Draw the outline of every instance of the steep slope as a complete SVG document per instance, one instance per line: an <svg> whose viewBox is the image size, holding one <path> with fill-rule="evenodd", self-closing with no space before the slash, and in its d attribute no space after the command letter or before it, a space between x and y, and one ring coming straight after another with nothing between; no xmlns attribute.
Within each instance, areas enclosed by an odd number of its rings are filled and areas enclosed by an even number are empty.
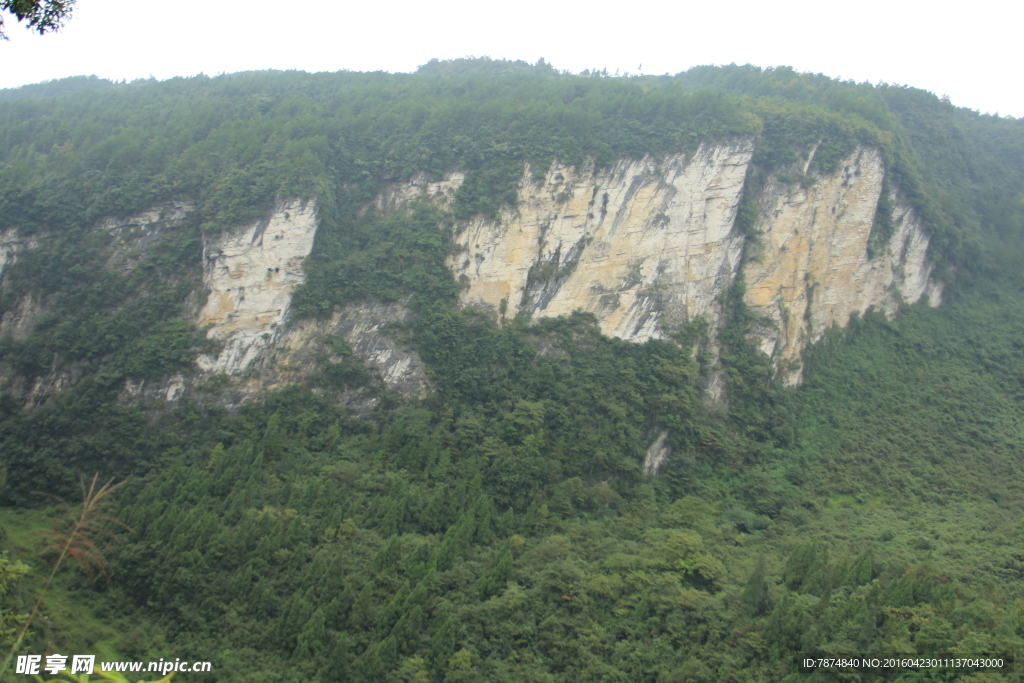
<svg viewBox="0 0 1024 683"><path fill-rule="evenodd" d="M793 681L821 677L798 667L806 652L944 657L970 653L1020 662L1024 644L1021 474L1024 376L1020 124L956 111L931 95L923 108L889 89L773 70L729 66L670 77L616 79L482 60L427 66L418 74L254 74L108 87L100 94L0 102L0 371L0 497L0 551L34 565L17 590L0 595L3 614L25 614L52 569L28 532L57 519L33 490L75 499L81 474L127 480L111 500L127 527L109 549L113 586L94 591L72 571L59 571L23 652L112 652L131 659L212 661L196 682L282 681ZM717 340L720 369L709 378L727 387L729 401L708 407L706 388ZM1011 680L995 669L939 673L947 678Z"/></svg>
<svg viewBox="0 0 1024 683"><path fill-rule="evenodd" d="M752 311L769 322L758 329L757 346L780 366L782 380L789 385L800 383L802 351L834 324L844 328L852 314L862 314L872 307L893 316L900 305L915 303L927 294L930 306L941 304L942 283L931 279L932 266L927 255L929 241L915 212L897 190L891 190L890 203L895 206L891 220L896 227L877 255L872 256L869 244L884 187L885 166L879 150L860 148L844 161L838 174L818 178L808 187L771 177L760 197L755 232L757 239L744 273L745 301Z"/></svg>
<svg viewBox="0 0 1024 683"><path fill-rule="evenodd" d="M201 356L196 360L202 370L236 374L246 369L267 348L273 346L283 333L294 288L304 280L302 262L312 249L317 226L315 203L291 201L278 204L267 219L205 241L203 252L203 284L206 291L206 301L198 315L198 324L214 339L224 341L224 347L216 357Z"/></svg>
<svg viewBox="0 0 1024 683"><path fill-rule="evenodd" d="M739 278L746 240L734 227L753 150L751 142L701 147L695 154L620 163L604 171L553 165L540 183L528 171L520 182L518 205L499 220L475 219L456 238L456 253L448 260L453 272L468 285L459 298L465 306L483 306L504 317L524 313L538 319L580 310L595 314L605 334L636 342L665 337L700 316L709 321L713 336L721 321L723 293ZM801 351L834 324L844 327L852 314L862 314L872 307L893 315L901 304L915 303L926 293L932 306L940 304L942 284L932 280L927 237L914 211L896 190L889 190L896 208L891 219L896 228L873 256L869 244L884 186L885 169L880 150L861 147L843 161L838 172L799 183L772 175L759 195L754 238L743 273L747 305L766 321L757 332L756 345L774 359L786 384L799 384ZM805 173L813 158L813 149L803 168Z"/></svg>
<svg viewBox="0 0 1024 683"><path fill-rule="evenodd" d="M666 328L677 327L700 314L718 318L717 298L731 283L739 267L744 239L732 230L747 168L754 150L750 140L729 144L703 146L691 156L673 155L660 160L621 161L607 169L553 165L540 183L533 181L528 171L520 183L517 207L499 221L477 218L456 239L463 246L449 262L457 277L466 276L469 285L461 297L462 303L500 310L503 300L509 316L522 312L537 317L555 317L582 310L596 315L605 334L637 342L662 337Z"/></svg>
<svg viewBox="0 0 1024 683"><path fill-rule="evenodd" d="M715 338L723 317L724 294L742 274L747 306L762 319L754 343L774 360L786 385L801 382L801 352L832 325L845 326L851 316L875 307L889 315L927 295L932 306L940 304L942 284L932 280L927 238L913 209L896 190L884 190L885 167L879 150L861 147L842 162L839 172L799 183L772 175L759 193L752 241L735 227L755 146L750 139L700 147L692 154L622 161L601 170L590 163L577 168L555 162L541 178L527 168L519 184L517 206L505 208L499 220L479 216L458 226L448 267L463 286L461 305L483 308L502 320L522 314L537 320L583 311L595 315L604 334L639 343L669 337L697 318L709 322L712 364L718 355ZM364 360L380 370L385 383L410 396L421 396L427 384L416 353L402 350L373 331L412 314L355 304L322 324L288 327L293 290L305 281L303 262L313 250L318 224L315 201L282 200L265 219L205 239L203 249L203 303L193 319L222 348L196 358L200 371L238 376L251 370L269 374L241 389L241 400L313 373L317 354L307 349L316 339L341 334ZM190 211L184 205L156 220L159 209L99 226L116 238L107 264L127 271L137 266L137 254ZM437 183L420 178L384 191L370 205L386 215L407 211L411 202L424 199L447 209L466 175L458 172ZM876 255L868 248L883 191L891 193L893 231ZM31 328L33 299L28 294L17 308L7 313L2 324L15 336ZM3 258L15 259L18 250L38 246L38 238L19 240L15 230L6 231ZM188 380L179 375L163 396L177 399ZM708 386L713 398L721 398L721 379L713 373ZM355 315L364 322L345 327L340 321ZM305 369L297 374L272 369L298 365ZM307 348L300 361L292 349Z"/></svg>

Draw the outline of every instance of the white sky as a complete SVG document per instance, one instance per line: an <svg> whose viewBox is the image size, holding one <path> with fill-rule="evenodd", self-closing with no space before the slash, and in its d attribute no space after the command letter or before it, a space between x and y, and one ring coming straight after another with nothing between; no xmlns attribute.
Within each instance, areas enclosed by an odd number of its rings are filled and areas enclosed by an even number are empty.
<svg viewBox="0 0 1024 683"><path fill-rule="evenodd" d="M1024 117L1024 82L1020 72L1024 51L1024 0L979 0L973 3L914 0L860 0L855 3L831 3L818 0L739 0L721 2L609 3L604 0L522 0L512 3L489 3L484 0L394 0L387 2L220 0L186 3L163 0L79 0L71 20L60 33L37 37L5 16L8 43L0 43L0 89L85 73L112 79L158 78L264 69L411 71L429 59L480 56L535 61L542 56L559 69L605 68L613 72L674 73L699 64L751 63L761 66L786 65L845 79L906 84L949 95L955 104L990 113Z"/></svg>

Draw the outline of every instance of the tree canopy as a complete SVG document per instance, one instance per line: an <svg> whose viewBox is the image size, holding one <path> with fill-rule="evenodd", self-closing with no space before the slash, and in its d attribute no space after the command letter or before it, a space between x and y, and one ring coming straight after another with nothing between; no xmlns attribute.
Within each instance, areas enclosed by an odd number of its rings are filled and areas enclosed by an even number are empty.
<svg viewBox="0 0 1024 683"><path fill-rule="evenodd" d="M1024 201L1024 122L979 115L912 88L846 83L782 68L706 67L669 77L576 76L518 62L433 61L415 74L254 73L116 84L84 77L0 93L0 229L35 241L3 269L0 321L16 319L29 300L43 311L30 333L0 339L0 499L0 643L30 607L50 568L33 550L32 532L53 520L32 491L68 495L82 473L126 479L117 516L132 529L111 552L112 586L97 586L61 571L25 651L100 651L122 659L209 660L215 668L195 681L535 681L667 681L1012 680L1005 671L809 672L798 666L801 654L997 655L1024 662L1024 470ZM804 386L788 390L774 381L771 361L749 342L756 321L736 289L726 299L721 337L730 401L711 410L702 399L702 356L691 352L707 328L698 320L671 338L635 345L603 336L592 316L498 322L457 304L458 284L445 266L459 225L511 203L525 166L663 155L738 136L755 139L754 175L791 168L810 145L819 144L809 176L831 170L860 143L882 148L888 174L916 205L950 274L943 307L910 306L893 321L870 312L807 349ZM434 391L422 401L393 396L339 337L326 340L336 357L315 358L309 378L238 408L225 408L215 377L195 401L147 403L124 390L187 372L206 341L184 314L200 295L202 237L265 216L276 196L317 197L321 223L294 306L295 317L322 318L360 301L404 301L415 315L386 331L425 362ZM98 221L185 199L197 207L176 229L160 232L134 270L118 269ZM368 208L382 188L415 175L440 176L455 169L467 175L450 211L419 204L406 213L383 214ZM671 454L656 478L643 474L644 452L661 433ZM29 406L14 389L40 385L60 372L66 389ZM374 398L376 409L358 415L341 400L355 391Z"/></svg>
<svg viewBox="0 0 1024 683"><path fill-rule="evenodd" d="M49 32L60 28L67 19L75 3L75 0L0 0L0 39L6 39L4 13L14 16L18 22L25 22L29 28L41 34Z"/></svg>

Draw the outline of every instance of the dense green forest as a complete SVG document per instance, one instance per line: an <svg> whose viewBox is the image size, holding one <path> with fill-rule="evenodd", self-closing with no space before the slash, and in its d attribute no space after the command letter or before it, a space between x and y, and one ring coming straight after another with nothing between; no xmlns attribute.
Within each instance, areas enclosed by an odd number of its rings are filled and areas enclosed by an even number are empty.
<svg viewBox="0 0 1024 683"><path fill-rule="evenodd" d="M780 68L702 67L675 76L619 78L561 73L544 64L461 60L429 63L413 74L267 72L117 84L83 77L0 92L0 226L40 240L3 270L0 315L15 311L27 295L46 302L45 313L25 339L0 338L0 368L9 382L74 369L75 382L48 402L29 406L0 386L0 656L7 656L57 557L40 549L38 531L60 526L62 513L41 492L76 501L80 476L125 481L116 492L104 570L92 578L65 562L17 653L95 653L104 659L210 660L211 674L180 674L184 681L584 681L680 683L727 681L1018 681L1024 666L1024 446L1024 121L980 115L913 88L848 83ZM702 359L690 352L701 325L644 345L603 337L591 315L497 325L486 314L455 305L459 287L444 264L461 221L512 204L523 168L694 151L702 141L755 139L751 188L821 141L807 177L831 171L859 142L883 149L889 182L899 186L923 218L947 293L942 307L908 306L894 321L870 312L807 349L803 386L784 390L746 336L756 322L733 291L722 336L729 409L709 410L701 394ZM202 237L264 216L278 197L316 197L321 223L293 317L322 318L354 301L407 299L416 316L400 334L424 361L435 389L421 402L389 394L354 358L236 410L208 400L167 405L122 400L124 382L185 371L210 344L181 314L200 277ZM108 267L95 221L175 200L194 201L196 210L130 273ZM804 671L798 662L806 653L1000 657L1003 670ZM423 206L401 216L361 211L386 185L422 172L435 179L456 168L468 172L450 213ZM644 450L662 429L674 453L656 478L643 475ZM356 416L336 399L339 391L361 386L381 398L371 414Z"/></svg>

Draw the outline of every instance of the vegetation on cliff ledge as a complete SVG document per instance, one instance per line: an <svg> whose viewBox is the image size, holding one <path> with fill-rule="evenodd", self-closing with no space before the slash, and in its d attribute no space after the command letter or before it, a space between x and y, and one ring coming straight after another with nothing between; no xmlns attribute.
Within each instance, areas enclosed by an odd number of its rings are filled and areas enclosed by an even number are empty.
<svg viewBox="0 0 1024 683"><path fill-rule="evenodd" d="M82 473L123 478L118 516L131 529L109 553L114 582L95 586L70 570L60 572L22 651L96 652L107 658L210 660L214 671L194 681L667 681L1016 680L1007 672L804 672L800 654L988 655L1024 661L1024 470L1024 201L1024 122L977 115L914 89L838 82L785 69L700 68L672 77L615 78L561 74L543 65L460 59L429 64L414 75L263 73L118 85L82 78L0 93L0 228L39 242L3 271L0 318L13 321L30 301L40 314L31 335L0 338L0 494L6 507L0 532L0 647L5 646L49 573L30 533L54 522L34 490L66 495ZM455 223L511 202L524 167L682 152L740 135L756 138L755 175L791 171L817 145L805 182L831 169L860 142L884 149L890 181L916 204L951 280L943 307L911 306L892 322L871 313L830 334L806 353L804 386L786 391L773 382L771 363L746 343L751 320L735 291L722 337L730 406L710 412L701 397L701 360L669 340L637 345L603 337L589 316L498 326L484 314L454 306L458 287L444 265ZM317 196L322 223L295 310L316 318L363 299L409 299L418 315L399 335L422 356L437 390L420 403L383 395L376 412L356 418L321 384L295 385L234 411L213 402L150 405L125 399L123 387L186 369L205 342L181 316L194 302L201 236L263 216L277 196ZM93 229L95 221L182 199L197 204L191 219L161 240L128 274L109 265L110 241ZM437 178L455 169L468 172L451 213L423 206L401 217L362 211L384 185L422 173ZM658 477L643 476L644 451L663 432L671 454ZM23 399L34 381L61 376L68 388L38 406ZM351 357L335 374L343 387L373 380Z"/></svg>

